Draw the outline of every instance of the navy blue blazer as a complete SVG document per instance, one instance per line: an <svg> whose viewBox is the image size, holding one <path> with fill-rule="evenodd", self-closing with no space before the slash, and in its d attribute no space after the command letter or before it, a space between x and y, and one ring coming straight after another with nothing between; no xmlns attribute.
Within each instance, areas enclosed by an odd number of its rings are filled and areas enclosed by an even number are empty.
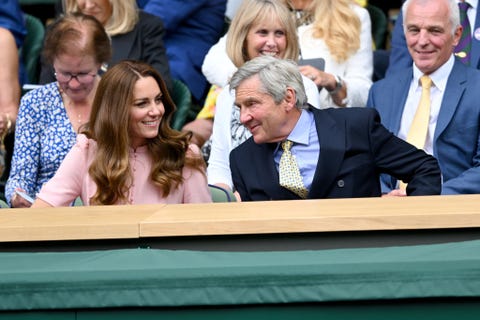
<svg viewBox="0 0 480 320"><path fill-rule="evenodd" d="M388 68L386 72L387 76L399 72L403 72L407 68L412 66L413 62L407 47L406 40L403 28L403 13L400 11L392 33L390 55ZM477 69L480 69L480 40L473 36L472 38L471 57L470 66ZM476 16L474 26L475 24L474 31L480 28L480 8L477 8Z"/></svg>
<svg viewBox="0 0 480 320"><path fill-rule="evenodd" d="M381 125L378 113L372 109L359 108L318 110L310 107L313 112L320 144L320 153L316 170L307 199L368 197L381 196L379 173L388 173L408 183L407 195L434 195L440 193L441 185L440 171L436 160L431 156L398 138ZM257 144L251 138L230 152L230 164L234 186L239 193L243 201L281 200L300 199L297 195L279 185L278 171L275 165L273 154L277 143Z"/></svg>
<svg viewBox="0 0 480 320"><path fill-rule="evenodd" d="M443 178L442 194L461 194L480 193L480 92L479 88L480 80L480 71L466 66L456 59L454 66L449 76L439 113L433 141L433 154L439 162ZM377 109L381 116L383 125L394 133L398 134L404 107L413 75L413 70L411 66L402 72L385 78L373 84L370 90L367 106ZM395 187L396 179L382 179L389 190Z"/></svg>

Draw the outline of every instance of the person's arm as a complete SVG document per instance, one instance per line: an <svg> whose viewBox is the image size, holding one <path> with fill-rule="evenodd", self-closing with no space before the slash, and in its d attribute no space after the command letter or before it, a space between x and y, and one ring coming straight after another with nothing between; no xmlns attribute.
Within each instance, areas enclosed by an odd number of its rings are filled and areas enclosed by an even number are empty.
<svg viewBox="0 0 480 320"><path fill-rule="evenodd" d="M167 33L175 32L178 27L187 19L198 10L204 6L205 1L197 0L193 1L177 0L149 0L147 4L144 6L143 10L148 13L155 15L162 19L165 29Z"/></svg>
<svg viewBox="0 0 480 320"><path fill-rule="evenodd" d="M3 136L14 127L17 117L20 98L19 67L19 61L18 50L13 36L10 31L4 28L0 27L0 89L0 136Z"/></svg>
<svg viewBox="0 0 480 320"><path fill-rule="evenodd" d="M67 206L71 205L76 198L82 195L82 186L84 181L88 175L88 169L90 165L88 159L88 154L93 151L89 150L92 142L84 135L80 133L77 137L77 142L66 155L60 166L54 176L47 182L43 186L38 194L34 204L40 204L43 202L38 202L39 199L54 207ZM84 204L87 204L86 199L82 198Z"/></svg>
<svg viewBox="0 0 480 320"><path fill-rule="evenodd" d="M39 105L42 98L40 91L31 91L22 98L15 131L15 144L11 167L10 175L5 187L5 196L8 203L13 207L18 207L29 206L29 204L22 201L19 197L15 197L15 190L20 189L32 197L35 197L37 183L40 164L42 121L45 115L33 107Z"/></svg>
<svg viewBox="0 0 480 320"><path fill-rule="evenodd" d="M364 8L356 11L359 15L361 22L360 47L358 51L347 59L345 72L342 76L346 90L346 96L338 95L340 96L331 95L333 100L337 105L341 105L342 100L346 98L347 102L346 106L351 107L365 107L368 96L368 91L372 85L373 65L373 55L371 29L371 21L367 11Z"/></svg>
<svg viewBox="0 0 480 320"><path fill-rule="evenodd" d="M53 207L52 205L45 201L37 198L32 205L31 208L38 208Z"/></svg>
<svg viewBox="0 0 480 320"><path fill-rule="evenodd" d="M381 91L381 87L379 90L379 83L374 83L371 87L369 91L367 102L366 104L366 108L372 108L376 109L376 105L377 105L376 99L378 96L377 94L383 95L385 93ZM390 194L391 191L396 188L392 184L392 177L389 176L381 173L380 178L380 182L381 186L382 194L387 195L396 195L396 193Z"/></svg>
<svg viewBox="0 0 480 320"><path fill-rule="evenodd" d="M386 173L408 184L407 189L407 195L438 195L441 191L441 173L438 163L436 159L396 136L385 128L380 122L380 117L377 111L373 109L366 109L374 111L369 116L368 124L369 132L369 140L371 144L371 151L378 169L379 173Z"/></svg>
<svg viewBox="0 0 480 320"><path fill-rule="evenodd" d="M329 101L332 101L336 106L343 107L364 107L366 103L369 88L372 84L373 64L372 38L371 35L371 23L367 10L358 7L356 11L361 22L360 43L359 49L344 62L337 67L332 67L333 64L330 65L329 72L325 72L317 69L309 65L298 67L303 75L313 80L319 89L328 91ZM322 54L317 52L312 54ZM334 70L338 70L336 74Z"/></svg>
<svg viewBox="0 0 480 320"><path fill-rule="evenodd" d="M202 73L210 83L216 85L220 87L224 87L227 85L230 78L237 69L226 53L226 35L224 35L215 45L211 47L204 59L202 66Z"/></svg>
<svg viewBox="0 0 480 320"><path fill-rule="evenodd" d="M226 187L231 190L233 186L230 169L229 156L231 149L231 143L232 135L230 125L231 127L231 120L233 104L233 98L228 85L222 91L218 97L213 126L212 137L212 142L207 171L208 181L211 184L218 184L219 186Z"/></svg>
<svg viewBox="0 0 480 320"><path fill-rule="evenodd" d="M240 173L239 167L237 164L237 160L235 154L238 154L238 149L237 151L233 150L230 154L229 158L230 160L230 166L231 170L232 182L236 190L234 194L238 202L245 201L252 201L249 194L247 193L247 189L244 183ZM217 184L221 187L225 188L227 186L222 186L221 184Z"/></svg>
<svg viewBox="0 0 480 320"><path fill-rule="evenodd" d="M476 151L473 156L471 162L471 167L460 174L456 177L444 182L442 186L442 195L465 194L476 194L480 193L480 135L478 135L476 143Z"/></svg>

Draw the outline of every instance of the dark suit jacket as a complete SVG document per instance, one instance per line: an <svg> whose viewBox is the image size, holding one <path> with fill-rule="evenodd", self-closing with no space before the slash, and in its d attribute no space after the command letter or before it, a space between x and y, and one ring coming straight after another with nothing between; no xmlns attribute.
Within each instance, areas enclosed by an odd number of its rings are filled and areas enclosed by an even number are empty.
<svg viewBox="0 0 480 320"><path fill-rule="evenodd" d="M318 110L310 108L314 115L320 146L320 154L316 170L308 196L309 199L328 198L347 198L381 196L379 173L386 172L408 182L407 193L411 195L434 195L440 193L441 184L440 171L436 160L422 151L396 137L381 125L378 113L372 109L359 108ZM297 195L279 185L278 171L275 166L273 153L277 143L257 144L250 138L231 152L230 160L233 182L243 201L277 200L300 199Z"/></svg>
<svg viewBox="0 0 480 320"><path fill-rule="evenodd" d="M387 76L399 72L403 72L407 68L412 66L413 62L407 47L405 35L403 29L403 13L400 11L392 33L391 46L389 65L387 72ZM473 36L472 37L471 57L470 66L477 69L480 69L480 40ZM473 30L476 30L480 28L480 8L477 8L477 11Z"/></svg>
<svg viewBox="0 0 480 320"><path fill-rule="evenodd" d="M449 76L439 112L433 139L433 154L438 160L442 173L443 179L442 194L463 194L480 193L480 92L479 88L480 78L480 71L466 66L456 59L454 66ZM383 125L395 134L399 132L403 112L413 75L413 70L411 66L402 72L374 83L370 90L367 106L377 109L381 116ZM382 180L388 189L394 188L396 181L382 176Z"/></svg>
<svg viewBox="0 0 480 320"><path fill-rule="evenodd" d="M150 14L140 11L139 14L139 20L133 30L128 33L112 36L112 57L109 63L110 67L125 59L140 60L149 64L155 68L160 74L165 82L169 91L172 92L173 86L171 78L169 65L165 47L163 42L163 38L165 33L161 19ZM42 68L39 82L43 84L55 81L53 66L42 64Z"/></svg>

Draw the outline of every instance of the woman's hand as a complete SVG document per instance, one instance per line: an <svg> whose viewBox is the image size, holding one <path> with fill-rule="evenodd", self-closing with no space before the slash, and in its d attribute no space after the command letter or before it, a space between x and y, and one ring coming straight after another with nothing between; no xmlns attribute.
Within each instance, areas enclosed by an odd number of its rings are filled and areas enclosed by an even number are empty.
<svg viewBox="0 0 480 320"><path fill-rule="evenodd" d="M309 78L316 84L319 89L325 88L329 91L335 90L336 84L336 80L334 75L327 73L316 68L310 65L306 65L302 66L299 66L299 71L305 76Z"/></svg>
<svg viewBox="0 0 480 320"><path fill-rule="evenodd" d="M1 114L0 117L0 137L2 137L3 138L6 134L11 129L12 123L11 119L8 113L6 114Z"/></svg>
<svg viewBox="0 0 480 320"><path fill-rule="evenodd" d="M20 195L15 191L19 191L24 192L26 191L20 188L16 188L13 196L11 199L11 204L12 208L27 208L31 207L32 203L27 200Z"/></svg>
<svg viewBox="0 0 480 320"><path fill-rule="evenodd" d="M337 77L335 75L321 71L310 65L299 66L300 72L305 76L311 79L316 85L319 91L324 88L328 91L335 104L340 107L345 107L347 104L347 91L346 84L340 79L339 87L337 83Z"/></svg>

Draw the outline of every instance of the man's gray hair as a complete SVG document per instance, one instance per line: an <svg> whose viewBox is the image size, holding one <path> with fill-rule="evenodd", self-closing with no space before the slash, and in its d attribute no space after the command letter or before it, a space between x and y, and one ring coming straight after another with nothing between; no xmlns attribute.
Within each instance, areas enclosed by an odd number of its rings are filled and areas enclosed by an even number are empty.
<svg viewBox="0 0 480 320"><path fill-rule="evenodd" d="M247 62L235 72L230 81L230 89L235 91L243 81L252 77L258 74L261 84L260 91L271 96L278 105L285 97L287 87L292 88L296 93L296 108L303 109L308 107L306 94L301 74L296 63L291 60L280 59L269 56L260 56Z"/></svg>
<svg viewBox="0 0 480 320"><path fill-rule="evenodd" d="M441 0L444 1L448 4L450 10L449 11L449 18L451 25L451 34L454 35L457 28L457 27L461 25L460 18L459 8L456 0ZM406 24L405 26L406 14L408 8L413 0L407 0L403 3L402 7L403 23L404 32L406 32ZM425 2L427 2L425 0L421 0L420 3Z"/></svg>

